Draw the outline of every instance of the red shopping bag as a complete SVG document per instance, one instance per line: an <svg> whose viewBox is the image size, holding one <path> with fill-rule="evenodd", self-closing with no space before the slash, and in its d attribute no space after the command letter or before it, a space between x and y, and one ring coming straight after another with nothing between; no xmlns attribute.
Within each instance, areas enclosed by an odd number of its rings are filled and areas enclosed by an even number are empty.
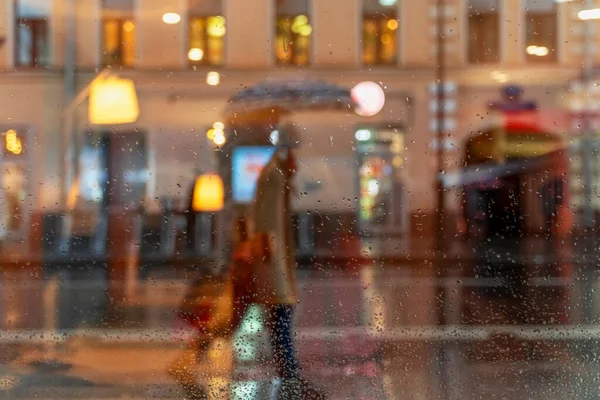
<svg viewBox="0 0 600 400"><path fill-rule="evenodd" d="M180 305L178 312L178 317L203 334L214 335L228 335L232 333L233 329L234 298L233 291L233 282L229 273L225 276L212 276L208 275L195 280L190 286Z"/></svg>

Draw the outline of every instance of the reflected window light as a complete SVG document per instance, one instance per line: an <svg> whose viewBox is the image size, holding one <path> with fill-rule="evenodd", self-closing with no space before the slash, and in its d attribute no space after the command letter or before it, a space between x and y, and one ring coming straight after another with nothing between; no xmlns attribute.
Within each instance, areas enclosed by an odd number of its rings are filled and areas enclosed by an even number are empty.
<svg viewBox="0 0 600 400"><path fill-rule="evenodd" d="M371 132L367 129L360 129L356 131L355 135L355 139L358 141L367 141L371 139Z"/></svg>
<svg viewBox="0 0 600 400"><path fill-rule="evenodd" d="M397 59L399 23L397 19L396 11L393 9L375 12L369 9L365 9L362 24L362 47L362 60L365 65L391 65L396 63Z"/></svg>
<svg viewBox="0 0 600 400"><path fill-rule="evenodd" d="M312 35L313 30L311 24L309 13L309 0L285 0L276 2L275 25L275 42L274 40L276 62L280 64L300 66L305 66L309 64L311 59Z"/></svg>
<svg viewBox="0 0 600 400"><path fill-rule="evenodd" d="M219 131L220 132L216 132L214 136L213 141L217 146L221 146L225 144L226 143L226 139L224 133Z"/></svg>
<svg viewBox="0 0 600 400"><path fill-rule="evenodd" d="M176 24L180 22L181 21L181 17L179 14L175 13L165 13L162 17L162 21L167 24Z"/></svg>
<svg viewBox="0 0 600 400"><path fill-rule="evenodd" d="M216 122L213 124L213 128L216 130L224 130L225 126L222 122Z"/></svg>
<svg viewBox="0 0 600 400"><path fill-rule="evenodd" d="M208 26L206 30L209 36L220 38L226 35L226 22L224 16L214 16L212 17L208 17L206 26Z"/></svg>
<svg viewBox="0 0 600 400"><path fill-rule="evenodd" d="M103 61L105 66L117 66L132 67L134 63L136 54L135 45L135 24L131 19L115 18L110 17L103 20L102 53Z"/></svg>
<svg viewBox="0 0 600 400"><path fill-rule="evenodd" d="M188 55L188 59L192 61L200 61L203 59L204 55L204 53L202 49L198 48L193 48L189 50Z"/></svg>
<svg viewBox="0 0 600 400"><path fill-rule="evenodd" d="M597 9L590 9L582 10L578 12L578 18L581 20L591 20L600 19L600 8L595 8Z"/></svg>
<svg viewBox="0 0 600 400"><path fill-rule="evenodd" d="M206 83L211 86L215 86L219 85L220 81L220 75L218 72L212 71L210 72L208 72L206 78Z"/></svg>
<svg viewBox="0 0 600 400"><path fill-rule="evenodd" d="M222 65L224 60L226 27L226 18L219 15L211 16L194 16L189 19L188 32L188 58L192 67L199 64L216 65Z"/></svg>

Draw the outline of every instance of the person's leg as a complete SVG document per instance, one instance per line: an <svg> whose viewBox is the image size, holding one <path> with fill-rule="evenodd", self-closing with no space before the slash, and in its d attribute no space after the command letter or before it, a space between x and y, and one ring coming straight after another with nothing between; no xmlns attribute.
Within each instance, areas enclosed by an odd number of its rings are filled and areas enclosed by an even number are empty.
<svg viewBox="0 0 600 400"><path fill-rule="evenodd" d="M296 355L293 338L293 320L294 306L290 305L276 305L269 308L269 325L271 346L278 373L281 378L299 378L299 364L297 360Z"/></svg>
<svg viewBox="0 0 600 400"><path fill-rule="evenodd" d="M169 376L173 378L181 387L185 393L186 399L193 400L209 399L202 387L197 381L197 369L199 360L210 346L211 340L195 339L170 366L167 372Z"/></svg>

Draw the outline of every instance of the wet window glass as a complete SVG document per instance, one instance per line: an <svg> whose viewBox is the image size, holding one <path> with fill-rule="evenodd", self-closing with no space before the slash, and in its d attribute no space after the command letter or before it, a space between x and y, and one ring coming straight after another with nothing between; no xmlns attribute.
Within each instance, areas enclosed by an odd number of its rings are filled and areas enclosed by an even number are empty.
<svg viewBox="0 0 600 400"><path fill-rule="evenodd" d="M599 399L597 347L600 337L599 267L600 231L600 10L593 0L0 0L0 390L0 399L140 399L266 400L525 399L542 400Z"/></svg>

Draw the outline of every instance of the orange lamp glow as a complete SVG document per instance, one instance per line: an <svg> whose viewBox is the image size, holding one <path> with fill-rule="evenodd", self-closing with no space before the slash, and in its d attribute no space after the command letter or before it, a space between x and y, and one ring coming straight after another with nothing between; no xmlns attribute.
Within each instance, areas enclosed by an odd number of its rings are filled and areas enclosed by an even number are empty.
<svg viewBox="0 0 600 400"><path fill-rule="evenodd" d="M136 121L139 115L139 106L133 81L128 79L124 79L115 77L102 78L91 83L89 101L89 121L93 124L102 124L106 125L131 123Z"/></svg>
<svg viewBox="0 0 600 400"><path fill-rule="evenodd" d="M222 210L224 206L224 191L223 182L220 176L211 172L210 174L203 174L196 179L193 195L192 206L193 211L198 212L214 212Z"/></svg>

